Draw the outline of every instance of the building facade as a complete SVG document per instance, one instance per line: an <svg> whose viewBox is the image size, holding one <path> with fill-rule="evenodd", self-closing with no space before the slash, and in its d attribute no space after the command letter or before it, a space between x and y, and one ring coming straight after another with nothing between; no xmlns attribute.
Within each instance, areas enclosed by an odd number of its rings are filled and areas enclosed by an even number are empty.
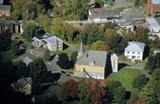
<svg viewBox="0 0 160 104"><path fill-rule="evenodd" d="M160 0L148 0L147 5L147 14L150 15L160 13Z"/></svg>
<svg viewBox="0 0 160 104"><path fill-rule="evenodd" d="M87 52L88 53L83 54L83 56L78 59L75 65L74 76L88 78L103 79L105 79L106 68L107 52L103 51L99 51L91 50Z"/></svg>
<svg viewBox="0 0 160 104"><path fill-rule="evenodd" d="M0 5L0 17L10 17L11 6L9 5Z"/></svg>
<svg viewBox="0 0 160 104"><path fill-rule="evenodd" d="M128 46L125 48L124 57L125 55L127 59L131 59L132 61L139 60L143 60L143 56L145 45L144 43L132 41L133 42L128 42Z"/></svg>

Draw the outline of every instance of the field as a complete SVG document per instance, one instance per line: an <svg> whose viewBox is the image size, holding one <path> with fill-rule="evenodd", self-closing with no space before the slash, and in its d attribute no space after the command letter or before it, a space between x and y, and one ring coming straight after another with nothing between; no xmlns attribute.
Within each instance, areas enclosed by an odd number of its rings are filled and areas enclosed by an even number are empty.
<svg viewBox="0 0 160 104"><path fill-rule="evenodd" d="M126 90L131 91L133 89L132 84L133 80L142 73L141 70L135 69L124 68L120 70L120 71L116 73L112 73L108 76L113 80L120 81L122 84L126 89Z"/></svg>

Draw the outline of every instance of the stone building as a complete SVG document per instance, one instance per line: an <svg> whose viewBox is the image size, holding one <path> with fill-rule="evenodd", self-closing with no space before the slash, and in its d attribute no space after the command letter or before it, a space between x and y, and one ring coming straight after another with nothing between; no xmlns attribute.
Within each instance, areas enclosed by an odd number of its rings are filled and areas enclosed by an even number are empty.
<svg viewBox="0 0 160 104"><path fill-rule="evenodd" d="M154 15L158 13L160 13L160 0L148 0L147 5L147 14L149 15L153 15L154 13Z"/></svg>

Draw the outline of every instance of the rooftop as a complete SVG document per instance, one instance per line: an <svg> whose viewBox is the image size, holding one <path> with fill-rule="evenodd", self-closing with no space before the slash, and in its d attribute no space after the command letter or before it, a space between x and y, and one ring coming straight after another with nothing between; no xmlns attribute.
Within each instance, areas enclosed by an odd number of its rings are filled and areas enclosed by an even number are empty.
<svg viewBox="0 0 160 104"><path fill-rule="evenodd" d="M160 4L160 0L152 0L152 3L155 4Z"/></svg>
<svg viewBox="0 0 160 104"><path fill-rule="evenodd" d="M128 45L125 49L126 51L130 51L143 52L145 47L145 43L132 41L127 43L129 44Z"/></svg>
<svg viewBox="0 0 160 104"><path fill-rule="evenodd" d="M160 26L158 22L157 22L155 18L148 17L150 18L146 18L146 20L151 27L155 27L158 28L159 27L160 29Z"/></svg>
<svg viewBox="0 0 160 104"><path fill-rule="evenodd" d="M3 18L0 18L0 25L8 25L17 24L16 21Z"/></svg>
<svg viewBox="0 0 160 104"><path fill-rule="evenodd" d="M11 10L11 6L9 5L0 5L0 10Z"/></svg>
<svg viewBox="0 0 160 104"><path fill-rule="evenodd" d="M32 62L34 61L28 57L25 57L23 60L23 61L27 66Z"/></svg>
<svg viewBox="0 0 160 104"><path fill-rule="evenodd" d="M55 36L51 36L53 37L49 37L45 39L42 39L48 43L52 44L56 44L58 39L58 41L62 41L62 40Z"/></svg>
<svg viewBox="0 0 160 104"><path fill-rule="evenodd" d="M103 51L91 50L89 51L82 56L79 60L77 60L76 64L87 65L89 65L89 63L94 61L94 66L96 66L105 67L107 58L107 52Z"/></svg>
<svg viewBox="0 0 160 104"><path fill-rule="evenodd" d="M92 15L91 17L115 17L119 16L118 12L114 11L113 9L99 8L93 8L95 9L90 9L90 11Z"/></svg>

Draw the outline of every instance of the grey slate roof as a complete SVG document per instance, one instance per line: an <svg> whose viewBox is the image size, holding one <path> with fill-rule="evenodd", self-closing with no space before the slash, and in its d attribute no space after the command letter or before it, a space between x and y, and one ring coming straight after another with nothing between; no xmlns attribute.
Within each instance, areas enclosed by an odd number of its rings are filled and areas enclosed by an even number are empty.
<svg viewBox="0 0 160 104"><path fill-rule="evenodd" d="M6 18L0 18L0 25L10 25L17 24L14 20L4 19Z"/></svg>
<svg viewBox="0 0 160 104"><path fill-rule="evenodd" d="M103 51L91 50L89 51L83 55L80 59L77 60L76 64L85 65L89 65L89 62L94 60L95 64L93 65L96 66L105 67L107 58L107 52Z"/></svg>
<svg viewBox="0 0 160 104"><path fill-rule="evenodd" d="M132 41L127 43L129 44L128 45L125 49L125 51L130 51L143 52L145 47L145 43Z"/></svg>
<svg viewBox="0 0 160 104"><path fill-rule="evenodd" d="M0 0L0 4L3 4L3 1L5 0Z"/></svg>
<svg viewBox="0 0 160 104"><path fill-rule="evenodd" d="M11 10L11 6L9 5L0 5L0 10L9 10L10 11Z"/></svg>
<svg viewBox="0 0 160 104"><path fill-rule="evenodd" d="M96 8L92 9L90 9L90 10L92 14L93 15L89 17L92 18L96 18L94 17L99 18L107 18L105 17L110 18L119 16L118 12L117 12L112 9L100 8L96 9L98 8L94 9Z"/></svg>

